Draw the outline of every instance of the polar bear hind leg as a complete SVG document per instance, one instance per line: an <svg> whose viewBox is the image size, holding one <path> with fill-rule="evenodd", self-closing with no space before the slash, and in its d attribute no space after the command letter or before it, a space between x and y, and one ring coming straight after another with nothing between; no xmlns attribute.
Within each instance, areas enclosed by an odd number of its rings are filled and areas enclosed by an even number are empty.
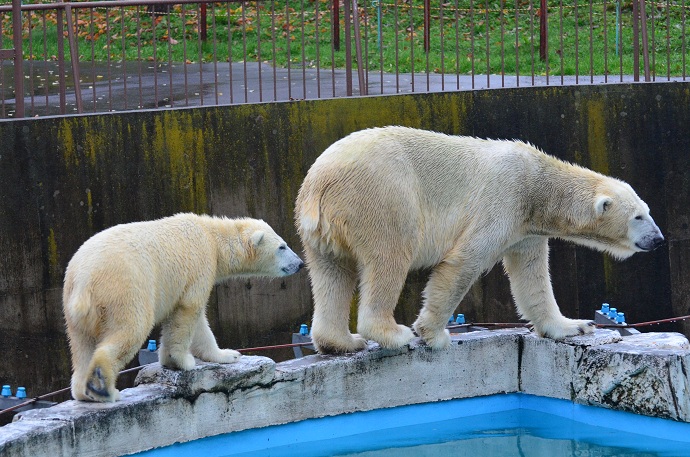
<svg viewBox="0 0 690 457"><path fill-rule="evenodd" d="M424 305L413 326L416 332L425 342L429 346L434 349L442 349L448 347L451 341L449 332L445 327L450 316L481 272L481 268L473 262L467 260L463 261L444 261L433 269L423 293L424 299Z"/></svg>
<svg viewBox="0 0 690 457"><path fill-rule="evenodd" d="M72 357L72 365L74 369L71 380L71 391L73 399L88 401L92 400L86 394L86 389L87 375L91 360L96 346L94 340L73 328L69 333L69 340Z"/></svg>
<svg viewBox="0 0 690 457"><path fill-rule="evenodd" d="M326 255L306 244L305 253L308 260L314 303L314 310L311 335L316 349L322 353L343 353L360 351L365 348L367 344L365 339L356 334L350 334L349 327L350 306L355 291L357 280L356 267L351 259L344 257L336 258L332 255Z"/></svg>
<svg viewBox="0 0 690 457"><path fill-rule="evenodd" d="M401 259L391 259L384 264L371 259L363 262L361 269L360 294L360 301L358 309L358 333L364 338L376 341L384 348L399 348L407 344L414 338L414 334L409 327L397 324L394 318L394 311L403 288L410 266L409 261Z"/></svg>

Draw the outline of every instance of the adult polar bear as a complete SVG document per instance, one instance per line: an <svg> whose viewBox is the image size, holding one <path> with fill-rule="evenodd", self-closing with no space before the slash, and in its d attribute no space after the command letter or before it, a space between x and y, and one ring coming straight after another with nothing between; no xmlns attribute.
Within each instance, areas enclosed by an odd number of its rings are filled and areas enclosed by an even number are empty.
<svg viewBox="0 0 690 457"><path fill-rule="evenodd" d="M315 305L312 327L313 342L320 352L349 352L363 349L368 338L388 348L401 347L413 338L412 329L395 323L393 313L409 270L434 267L423 294L423 307L412 328L433 348L444 348L451 342L445 326L450 315L478 276L502 259L519 314L531 322L540 335L558 338L593 331L591 321L567 319L560 312L553 295L548 266L548 238L557 237L606 252L622 260L636 252L652 250L664 241L662 234L650 216L648 207L627 183L560 161L525 143L454 136L402 127L388 127L358 131L334 143L312 165L298 193L295 222L305 248ZM359 279L358 336L348 333L350 303Z"/></svg>
<svg viewBox="0 0 690 457"><path fill-rule="evenodd" d="M156 323L162 323L162 339L159 356L162 365L186 370L195 367L194 355L209 362L228 363L238 361L240 353L230 349L219 349L206 317L205 308L214 284L231 277L267 276L272 277L286 276L297 272L304 264L265 221L246 218L232 219L190 214L178 214L171 217L150 221L117 225L94 235L81 246L67 266L63 295L63 303L73 363L72 395L77 400L116 401L120 395L114 384L118 373L135 354Z"/></svg>

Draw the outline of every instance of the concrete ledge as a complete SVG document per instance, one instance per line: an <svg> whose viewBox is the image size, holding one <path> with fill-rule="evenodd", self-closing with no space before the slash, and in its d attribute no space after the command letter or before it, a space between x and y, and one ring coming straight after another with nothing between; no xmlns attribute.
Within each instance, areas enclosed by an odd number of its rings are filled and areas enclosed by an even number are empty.
<svg viewBox="0 0 690 457"><path fill-rule="evenodd" d="M679 334L645 334L622 338L615 331L597 330L595 334L559 341L540 338L523 329L474 332L454 335L451 349L436 352L416 341L401 350L383 350L373 343L362 353L342 356L311 356L277 364L265 357L245 356L236 364L227 365L200 363L192 370L184 372L165 369L158 364L149 365L140 371L135 388L122 390L122 400L113 405L68 401L51 408L24 412L13 423L0 428L0 454L4 456L69 456L122 455L171 444L229 432L351 412L452 399L521 392L690 422L690 384L687 378L690 351L687 339Z"/></svg>

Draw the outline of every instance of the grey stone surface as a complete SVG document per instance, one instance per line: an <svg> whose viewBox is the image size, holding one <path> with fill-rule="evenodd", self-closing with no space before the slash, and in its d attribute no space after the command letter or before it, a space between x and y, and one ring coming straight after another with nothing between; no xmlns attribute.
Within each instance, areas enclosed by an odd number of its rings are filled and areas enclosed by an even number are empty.
<svg viewBox="0 0 690 457"><path fill-rule="evenodd" d="M568 345L588 347L612 343L620 342L623 338L620 333L614 330L596 329L593 333L569 337L563 339L562 342Z"/></svg>
<svg viewBox="0 0 690 457"><path fill-rule="evenodd" d="M687 340L679 334L658 334L621 338L616 331L597 329L594 334L557 341L538 337L524 328L454 334L449 350L432 350L417 339L400 350L384 350L373 342L362 352L337 356L314 355L277 364L266 357L244 356L238 363L226 365L199 362L192 371L175 371L153 364L142 369L137 378L137 387L121 391L122 400L112 405L69 401L50 408L23 412L15 422L0 429L0 456L73 456L120 455L224 433L318 417L411 404L515 392L572 400L581 403L690 422L690 385L687 377L690 354Z"/></svg>
<svg viewBox="0 0 690 457"><path fill-rule="evenodd" d="M623 342L628 345L650 348L688 350L690 349L690 345L687 338L683 334L670 332L666 333L661 333L656 332L652 333L641 333L624 337Z"/></svg>
<svg viewBox="0 0 690 457"><path fill-rule="evenodd" d="M573 380L574 400L581 403L607 407L647 415L690 422L689 399L688 371L689 351L684 349L658 349L622 343L604 345L592 348L584 352Z"/></svg>
<svg viewBox="0 0 690 457"><path fill-rule="evenodd" d="M623 339L617 331L601 329L597 329L591 334L566 338L560 341L556 341L531 334L524 336L521 358L520 381L520 391L525 393L563 399L574 400L573 382L579 371L578 364L584 352L589 348L601 345L619 342Z"/></svg>

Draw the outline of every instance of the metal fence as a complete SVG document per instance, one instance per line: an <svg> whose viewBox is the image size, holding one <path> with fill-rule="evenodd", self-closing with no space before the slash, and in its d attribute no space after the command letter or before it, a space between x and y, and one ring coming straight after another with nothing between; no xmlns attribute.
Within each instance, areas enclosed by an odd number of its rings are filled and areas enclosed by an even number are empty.
<svg viewBox="0 0 690 457"><path fill-rule="evenodd" d="M590 84L629 81L687 80L686 17L689 11L685 0L570 0L451 0L432 3L428 0L143 0L36 3L13 1L0 7L0 118L155 108L246 103L370 95L540 85Z"/></svg>

